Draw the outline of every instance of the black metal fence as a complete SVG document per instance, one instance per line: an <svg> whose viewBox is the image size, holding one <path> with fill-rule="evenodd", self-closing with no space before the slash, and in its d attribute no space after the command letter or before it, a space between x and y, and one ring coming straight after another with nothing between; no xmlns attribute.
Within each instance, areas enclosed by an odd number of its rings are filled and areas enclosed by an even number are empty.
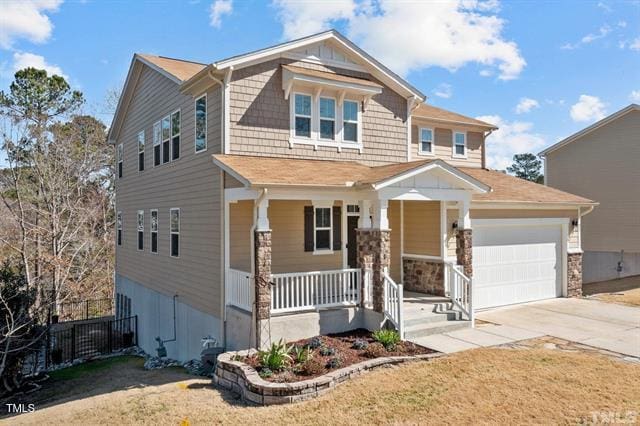
<svg viewBox="0 0 640 426"><path fill-rule="evenodd" d="M67 302L60 304L56 313L58 321L62 322L67 321L73 321L84 320L106 316L113 315L113 300L109 298L105 298L103 299L98 299L79 301Z"/></svg>
<svg viewBox="0 0 640 426"><path fill-rule="evenodd" d="M108 354L118 350L137 345L137 315L120 319L107 319L81 323L70 324L65 327L50 327L45 346L45 360L46 366L72 361L76 359L89 358L100 355Z"/></svg>

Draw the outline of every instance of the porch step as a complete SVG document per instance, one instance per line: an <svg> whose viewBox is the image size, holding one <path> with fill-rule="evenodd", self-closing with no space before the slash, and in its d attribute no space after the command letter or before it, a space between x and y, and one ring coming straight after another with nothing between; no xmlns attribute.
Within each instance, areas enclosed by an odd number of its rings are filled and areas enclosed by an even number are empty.
<svg viewBox="0 0 640 426"><path fill-rule="evenodd" d="M446 303L440 304L428 305L420 309L406 309L404 312L404 321L405 327L422 324L446 321L453 321L462 320L463 316L462 312L454 310Z"/></svg>
<svg viewBox="0 0 640 426"><path fill-rule="evenodd" d="M409 326L405 321L405 339L410 340L435 334L445 333L470 327L471 325L470 321L466 320L440 320L442 321L415 323Z"/></svg>

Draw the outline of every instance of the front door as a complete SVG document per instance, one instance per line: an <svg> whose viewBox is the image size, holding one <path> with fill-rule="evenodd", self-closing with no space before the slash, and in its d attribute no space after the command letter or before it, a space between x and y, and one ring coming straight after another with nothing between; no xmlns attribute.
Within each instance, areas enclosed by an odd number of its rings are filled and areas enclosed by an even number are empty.
<svg viewBox="0 0 640 426"><path fill-rule="evenodd" d="M349 268L357 268L357 251L356 234L356 230L358 226L358 216L347 216L347 259Z"/></svg>

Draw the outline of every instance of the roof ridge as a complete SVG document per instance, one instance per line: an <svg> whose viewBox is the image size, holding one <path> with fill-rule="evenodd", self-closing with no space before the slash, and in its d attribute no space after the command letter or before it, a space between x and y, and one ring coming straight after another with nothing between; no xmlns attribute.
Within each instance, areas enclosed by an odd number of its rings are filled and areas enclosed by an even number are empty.
<svg viewBox="0 0 640 426"><path fill-rule="evenodd" d="M152 57L164 59L176 61L183 62L191 63L199 65L207 66L209 64L196 61L178 58L170 57L162 55L157 55L146 53L137 52L136 55L143 56L150 56Z"/></svg>

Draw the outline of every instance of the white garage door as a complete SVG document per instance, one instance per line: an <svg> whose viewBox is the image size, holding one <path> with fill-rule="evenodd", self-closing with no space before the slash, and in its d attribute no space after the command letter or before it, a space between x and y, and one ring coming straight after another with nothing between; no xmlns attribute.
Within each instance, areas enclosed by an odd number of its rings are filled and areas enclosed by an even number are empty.
<svg viewBox="0 0 640 426"><path fill-rule="evenodd" d="M558 225L508 225L493 223L495 221L482 221L483 225L473 225L473 273L474 307L478 309L558 297L562 295L562 227Z"/></svg>

